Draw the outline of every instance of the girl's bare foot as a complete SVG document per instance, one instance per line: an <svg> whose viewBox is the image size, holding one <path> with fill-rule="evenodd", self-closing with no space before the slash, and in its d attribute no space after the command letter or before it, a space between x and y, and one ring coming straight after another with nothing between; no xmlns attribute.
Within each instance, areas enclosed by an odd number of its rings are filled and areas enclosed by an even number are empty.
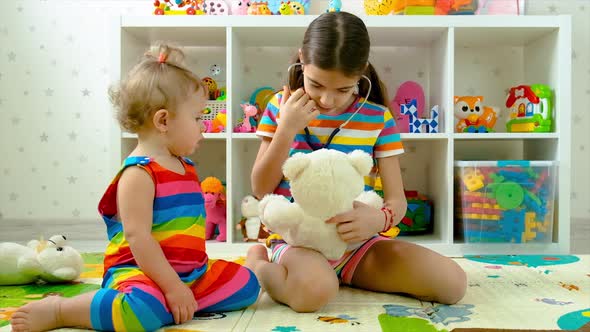
<svg viewBox="0 0 590 332"><path fill-rule="evenodd" d="M262 263L269 263L268 253L266 247L263 245L258 244L251 247L248 250L244 266L252 270L256 274L258 266Z"/></svg>
<svg viewBox="0 0 590 332"><path fill-rule="evenodd" d="M62 298L55 296L50 296L39 301L32 302L20 308L11 316L12 332L30 332L51 330L62 326L62 320L60 316L60 305Z"/></svg>

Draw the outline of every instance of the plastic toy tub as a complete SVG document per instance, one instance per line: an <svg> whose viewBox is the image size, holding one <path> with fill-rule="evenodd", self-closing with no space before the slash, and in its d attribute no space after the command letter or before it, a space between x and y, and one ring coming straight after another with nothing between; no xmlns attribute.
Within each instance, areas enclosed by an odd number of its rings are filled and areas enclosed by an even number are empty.
<svg viewBox="0 0 590 332"><path fill-rule="evenodd" d="M514 161L507 160L503 161L455 161L455 241L460 242L539 243L547 243L552 241L554 210L555 189L557 177L557 165L555 161L528 161L520 160Z"/></svg>

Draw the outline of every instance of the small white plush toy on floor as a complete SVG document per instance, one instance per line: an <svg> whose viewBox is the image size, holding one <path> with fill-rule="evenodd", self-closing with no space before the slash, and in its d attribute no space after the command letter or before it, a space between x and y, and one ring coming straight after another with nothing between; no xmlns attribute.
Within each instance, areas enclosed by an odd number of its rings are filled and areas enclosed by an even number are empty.
<svg viewBox="0 0 590 332"><path fill-rule="evenodd" d="M308 154L297 153L287 159L283 166L283 172L290 182L291 194L294 199L293 204L283 196L272 194L266 196L259 202L259 215L263 224L272 232L278 234L290 245L315 249L321 253L328 259L339 259L344 253L348 245L340 237L334 224L326 224L325 221L338 214L352 210L354 201L358 201L377 208L383 208L383 199L373 191L364 191L365 182L363 178L369 174L373 166L373 160L370 155L360 150L356 150L348 154L335 150L321 149Z"/></svg>
<svg viewBox="0 0 590 332"><path fill-rule="evenodd" d="M25 246L16 243L8 242L0 243L0 285L17 285L33 283L39 281L44 281L50 283L68 282L77 279L83 270L83 260L79 252L70 246L66 246L66 238L62 235L55 235L46 241L32 240Z"/></svg>

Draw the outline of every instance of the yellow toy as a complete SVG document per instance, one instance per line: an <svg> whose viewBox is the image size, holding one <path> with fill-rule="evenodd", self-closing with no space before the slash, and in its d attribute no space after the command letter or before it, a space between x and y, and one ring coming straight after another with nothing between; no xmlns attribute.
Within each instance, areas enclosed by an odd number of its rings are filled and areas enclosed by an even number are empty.
<svg viewBox="0 0 590 332"><path fill-rule="evenodd" d="M173 9L169 6L173 3L159 0L154 0L154 6L155 8L153 14L156 15L205 15L205 13L202 9L203 0L183 0L176 4L178 9Z"/></svg>
<svg viewBox="0 0 590 332"><path fill-rule="evenodd" d="M292 14L295 15L304 15L305 13L305 9L301 2L294 1L290 1L290 5L292 10Z"/></svg>
<svg viewBox="0 0 590 332"><path fill-rule="evenodd" d="M261 2L260 4L259 2L258 9L259 15L270 15L272 14L268 6L268 2Z"/></svg>
<svg viewBox="0 0 590 332"><path fill-rule="evenodd" d="M213 78L209 77L204 77L203 79L202 77L202 82L207 86L209 94L209 99L215 99L215 95L217 88L217 84L215 80Z"/></svg>
<svg viewBox="0 0 590 332"><path fill-rule="evenodd" d="M473 192L478 190L484 187L484 177L478 170L474 170L470 172L466 172L463 177L463 182L469 191Z"/></svg>
<svg viewBox="0 0 590 332"><path fill-rule="evenodd" d="M292 15L293 13L292 9L290 6L290 2L285 2L281 1L281 4L279 8L279 13L282 15Z"/></svg>
<svg viewBox="0 0 590 332"><path fill-rule="evenodd" d="M394 10L395 0L364 0L364 5L365 11L367 15L388 15Z"/></svg>

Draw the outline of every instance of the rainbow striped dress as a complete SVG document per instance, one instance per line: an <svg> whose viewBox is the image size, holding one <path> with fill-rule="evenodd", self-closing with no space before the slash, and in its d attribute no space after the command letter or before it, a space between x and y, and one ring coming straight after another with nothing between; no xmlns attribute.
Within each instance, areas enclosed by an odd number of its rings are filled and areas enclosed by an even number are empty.
<svg viewBox="0 0 590 332"><path fill-rule="evenodd" d="M119 220L116 197L119 179L127 167L138 166L145 170L153 179L155 186L155 192L153 204L153 216L152 235L159 243L165 256L182 281L192 289L199 308L198 312L216 312L237 310L248 306L255 302L260 289L259 284L254 274L248 269L238 264L221 260L209 260L205 248L205 213L204 202L197 174L192 161L187 158L179 158L185 170L184 175L174 172L163 167L150 158L133 156L126 159L122 168L110 184L100 202L98 209L106 224L109 242L105 253L103 282L102 287L96 294L91 305L91 323L96 330L113 331L151 331L172 323L173 318L160 287L140 270L134 258L123 231L123 223Z"/></svg>

